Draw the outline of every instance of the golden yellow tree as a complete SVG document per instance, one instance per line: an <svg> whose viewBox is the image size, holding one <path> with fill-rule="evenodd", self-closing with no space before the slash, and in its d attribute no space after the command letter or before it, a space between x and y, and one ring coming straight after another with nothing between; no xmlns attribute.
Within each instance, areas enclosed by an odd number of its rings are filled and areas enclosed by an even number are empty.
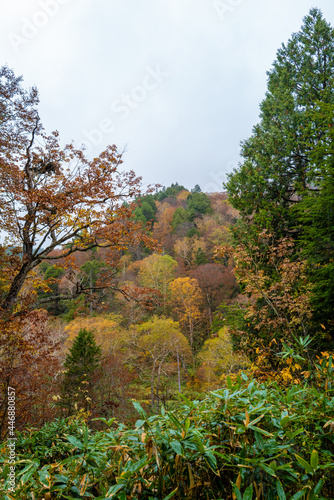
<svg viewBox="0 0 334 500"><path fill-rule="evenodd" d="M174 307L180 322L186 326L189 332L189 338L192 350L193 350L194 338L194 328L201 316L200 305L203 301L203 295L197 280L187 277L183 278L178 278L170 283L169 287L171 294L171 302Z"/></svg>
<svg viewBox="0 0 334 500"><path fill-rule="evenodd" d="M157 290L162 294L164 307L165 306L167 297L169 283L173 280L176 268L177 268L177 262L168 255L153 254L139 262L139 268L140 266L138 277L141 286L152 288Z"/></svg>
<svg viewBox="0 0 334 500"><path fill-rule="evenodd" d="M216 335L206 341L198 355L198 359L201 363L200 370L201 376L205 381L207 389L213 389L221 385L221 380L222 376L237 372L238 370L243 369L250 365L250 363L246 356L241 352L234 352L233 350L232 339L227 327L223 327L218 331Z"/></svg>
<svg viewBox="0 0 334 500"><path fill-rule="evenodd" d="M95 337L96 343L101 346L103 352L111 351L114 352L121 342L121 331L119 324L121 318L112 314L90 317L78 317L71 321L65 328L65 332L68 336L66 344L70 345L78 334L80 330L84 329L93 332Z"/></svg>
<svg viewBox="0 0 334 500"><path fill-rule="evenodd" d="M156 401L158 411L159 405L159 401L166 402L166 398L163 394L163 388L162 379L167 380L167 388L169 392L172 386L170 377L174 374L177 368L178 389L181 393L181 364L185 367L187 362L191 357L191 350L188 341L181 331L178 323L169 318L154 316L151 319L134 327L134 329L126 333L124 339L124 345L128 358L127 363L135 367L141 378L150 380L150 389L151 405L153 410ZM146 364L149 368L149 375L147 375Z"/></svg>

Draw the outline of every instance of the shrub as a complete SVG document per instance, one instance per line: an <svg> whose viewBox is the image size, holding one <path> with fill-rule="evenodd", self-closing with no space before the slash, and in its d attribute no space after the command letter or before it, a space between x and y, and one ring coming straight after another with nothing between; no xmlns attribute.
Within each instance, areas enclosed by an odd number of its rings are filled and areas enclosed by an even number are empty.
<svg viewBox="0 0 334 500"><path fill-rule="evenodd" d="M331 419L334 407L332 392L333 373L332 358L328 356L318 366L317 388L308 382L292 385L287 389L281 387L275 382L259 382L243 374L237 376L234 382L227 376L227 387L213 392L203 401L190 401L183 397L177 410L169 411L162 409L160 415L148 416L138 402L133 402L140 416L132 430L114 421L102 419L109 429L96 432L90 430L83 419L60 421L47 425L41 430L17 435L16 493L2 498L39 498L70 499L75 498L152 499L217 499L306 500L334 498L333 443L334 423ZM6 443L3 443L0 461L1 491L8 491L9 466L6 462Z"/></svg>

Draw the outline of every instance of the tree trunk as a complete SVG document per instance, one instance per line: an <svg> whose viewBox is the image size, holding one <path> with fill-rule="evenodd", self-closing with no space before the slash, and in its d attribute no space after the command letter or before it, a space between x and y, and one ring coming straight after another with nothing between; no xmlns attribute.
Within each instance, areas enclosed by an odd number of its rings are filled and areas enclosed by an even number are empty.
<svg viewBox="0 0 334 500"><path fill-rule="evenodd" d="M90 315L92 318L93 314L93 292L92 287L93 289L93 285L92 268L90 271Z"/></svg>
<svg viewBox="0 0 334 500"><path fill-rule="evenodd" d="M208 293L206 293L208 308L209 315L209 319L210 329L212 326L212 312L211 308L210 301Z"/></svg>
<svg viewBox="0 0 334 500"><path fill-rule="evenodd" d="M161 374L161 370L162 364L164 360L162 359L159 364L158 373L157 385L156 390L157 409L157 413L159 413L159 390Z"/></svg>
<svg viewBox="0 0 334 500"><path fill-rule="evenodd" d="M21 268L19 273L15 276L9 291L6 296L1 305L2 312L7 313L11 311L16 302L18 296L25 281L28 274L33 268L36 264L32 265L31 261L27 261L29 262L24 263Z"/></svg>
<svg viewBox="0 0 334 500"><path fill-rule="evenodd" d="M154 409L154 375L156 362L154 359L151 375L151 407L153 411Z"/></svg>
<svg viewBox="0 0 334 500"><path fill-rule="evenodd" d="M178 376L178 387L179 393L181 393L181 389L180 374L180 366L179 355L178 346L177 349L177 360Z"/></svg>

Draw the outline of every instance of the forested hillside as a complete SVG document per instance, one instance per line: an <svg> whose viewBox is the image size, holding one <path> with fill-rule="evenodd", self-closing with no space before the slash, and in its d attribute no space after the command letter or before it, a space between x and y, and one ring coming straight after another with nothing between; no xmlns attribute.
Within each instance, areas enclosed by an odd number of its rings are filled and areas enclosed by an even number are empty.
<svg viewBox="0 0 334 500"><path fill-rule="evenodd" d="M227 373L238 370L239 362L231 359L231 346L227 332L212 326L222 302L227 306L233 303L238 295L238 288L230 261L222 262L214 258L217 245L226 245L230 242L229 227L236 221L237 213L228 203L226 194L204 194L198 186L192 192L176 184L134 200L132 222L148 241L128 242L127 249L106 247L104 241L83 251L77 249L71 253L70 266L66 254L72 242L51 250L47 257L36 267L33 283L25 283L26 295L35 293L34 314L47 343L54 367L47 380L43 374L43 385L37 383L50 361L40 349L35 354L37 370L29 370L31 359L26 356L27 344L17 351L17 358L25 357L27 365L20 364L20 373L8 370L8 384L16 387L18 404L26 404L26 384L30 384L28 412L20 411L17 423L19 428L29 422L43 422L59 414L68 416L73 413L73 408L82 406L94 416L119 417L126 421L133 418L132 396L159 412L161 405L172 404L177 393L184 391L190 394L218 387L227 362ZM73 379L70 384L61 374L68 350L79 333L84 330L93 333L96 344L101 347L101 360L96 366L89 380L90 387L81 393ZM32 316L30 312L24 328L29 329ZM218 345L221 350L213 355ZM48 398L43 395L47 390Z"/></svg>
<svg viewBox="0 0 334 500"><path fill-rule="evenodd" d="M242 160L219 193L204 193L198 185L190 189L175 183L168 187L157 185L142 189L142 179L126 169L126 160L113 145L92 160L71 144L62 147L57 132L47 135L38 115L38 91L26 88L7 66L0 69L0 226L3 233L0 248L0 436L1 440L0 487L4 498L55 499L75 498L162 499L176 498L252 500L334 499L333 392L334 311L333 241L334 213L333 130L334 108L334 32L317 8L310 10L299 32L277 51L277 58L268 74L268 89L260 107L260 120L241 148Z"/></svg>

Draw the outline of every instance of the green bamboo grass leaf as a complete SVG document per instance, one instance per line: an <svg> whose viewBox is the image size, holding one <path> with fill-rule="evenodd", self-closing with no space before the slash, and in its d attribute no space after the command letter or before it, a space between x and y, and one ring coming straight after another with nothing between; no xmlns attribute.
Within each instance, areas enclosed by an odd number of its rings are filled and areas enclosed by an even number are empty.
<svg viewBox="0 0 334 500"><path fill-rule="evenodd" d="M254 424L255 424L261 420L264 416L264 414L262 414L262 415L258 417L249 423L248 427L254 426Z"/></svg>
<svg viewBox="0 0 334 500"><path fill-rule="evenodd" d="M69 478L65 476L62 474L56 474L54 477L55 481L64 485L67 485L68 481L69 483Z"/></svg>
<svg viewBox="0 0 334 500"><path fill-rule="evenodd" d="M177 488L171 492L168 496L164 497L164 499L162 500L170 500L178 490L178 488Z"/></svg>
<svg viewBox="0 0 334 500"><path fill-rule="evenodd" d="M150 460L145 456L133 464L131 464L130 468L130 472L132 473L136 472L144 467L148 464Z"/></svg>
<svg viewBox="0 0 334 500"><path fill-rule="evenodd" d="M281 419L280 424L283 428L290 420L290 416L286 415L288 416L285 416Z"/></svg>
<svg viewBox="0 0 334 500"><path fill-rule="evenodd" d="M200 451L200 453L204 454L205 452L205 448L202 441L198 436L194 434L194 440L196 447L196 449Z"/></svg>
<svg viewBox="0 0 334 500"><path fill-rule="evenodd" d="M307 462L301 457L299 455L295 454L295 456L299 464L304 468L307 473L313 473L314 471L311 465Z"/></svg>
<svg viewBox="0 0 334 500"><path fill-rule="evenodd" d="M219 475L219 473L217 471L217 462L216 458L213 453L214 451L209 450L209 451L207 450L205 455L205 459L211 469L214 473Z"/></svg>
<svg viewBox="0 0 334 500"><path fill-rule="evenodd" d="M181 456L183 456L184 452L181 443L180 443L177 441L172 441L170 444L171 448L175 451L175 453Z"/></svg>
<svg viewBox="0 0 334 500"><path fill-rule="evenodd" d="M108 500L114 497L115 494L124 487L124 483L120 483L113 485L108 491L106 495L106 496L108 499Z"/></svg>
<svg viewBox="0 0 334 500"><path fill-rule="evenodd" d="M173 413L169 412L168 411L167 416L175 425L177 427L182 430L183 430L183 426L182 425L179 421L174 415Z"/></svg>
<svg viewBox="0 0 334 500"><path fill-rule="evenodd" d="M145 420L140 419L136 421L135 426L138 429L142 427L143 427L144 423L145 425Z"/></svg>
<svg viewBox="0 0 334 500"><path fill-rule="evenodd" d="M81 450L85 448L84 444L79 441L75 436L67 435L66 437L69 442L76 448L77 448Z"/></svg>
<svg viewBox="0 0 334 500"><path fill-rule="evenodd" d="M243 500L241 493L239 489L236 485L233 485L234 492L237 498L237 500Z"/></svg>
<svg viewBox="0 0 334 500"><path fill-rule="evenodd" d="M119 478L124 484L125 482L125 480L130 479L132 477L133 473L133 471L131 470L127 470L122 472Z"/></svg>
<svg viewBox="0 0 334 500"><path fill-rule="evenodd" d="M314 471L315 470L318 468L319 460L318 452L315 450L313 450L311 454L310 463L310 464Z"/></svg>
<svg viewBox="0 0 334 500"><path fill-rule="evenodd" d="M243 495L243 500L252 500L253 494L253 485L250 485L245 491Z"/></svg>
<svg viewBox="0 0 334 500"><path fill-rule="evenodd" d="M277 477L274 470L265 464L261 463L258 463L259 466L266 472L270 475L274 477Z"/></svg>
<svg viewBox="0 0 334 500"><path fill-rule="evenodd" d="M135 401L132 401L132 403L134 407L140 415L141 415L143 419L146 419L147 416L145 411L142 407L139 402Z"/></svg>
<svg viewBox="0 0 334 500"><path fill-rule="evenodd" d="M194 402L187 398L184 394L180 393L179 392L178 397L181 399L186 402L189 407L192 408L194 407Z"/></svg>
<svg viewBox="0 0 334 500"><path fill-rule="evenodd" d="M277 478L276 487L279 500L286 500L286 496L283 488L281 482Z"/></svg>
<svg viewBox="0 0 334 500"><path fill-rule="evenodd" d="M268 437L273 437L273 434L269 432L257 427L258 426L253 426L249 425L248 428L249 429L251 429L260 433Z"/></svg>
<svg viewBox="0 0 334 500"><path fill-rule="evenodd" d="M305 494L305 490L301 490L295 494L291 499L292 500L298 500L302 498Z"/></svg>
<svg viewBox="0 0 334 500"><path fill-rule="evenodd" d="M94 418L91 420L96 421L101 421L105 423L108 427L112 427L111 426L114 422L116 419L115 417L111 418L108 421L106 418L100 417L98 418Z"/></svg>
<svg viewBox="0 0 334 500"><path fill-rule="evenodd" d="M85 426L83 430L83 442L86 448L88 446L89 438L89 431L87 426Z"/></svg>
<svg viewBox="0 0 334 500"><path fill-rule="evenodd" d="M90 466L95 468L98 469L98 465L96 461L92 458L88 458L87 460L87 464L90 465Z"/></svg>
<svg viewBox="0 0 334 500"><path fill-rule="evenodd" d="M314 490L314 494L317 495L319 494L324 484L324 480L322 479L321 478L315 487Z"/></svg>
<svg viewBox="0 0 334 500"><path fill-rule="evenodd" d="M295 431L286 431L286 434L289 439L293 439L295 437L299 434L303 432L304 432L304 428L301 428Z"/></svg>
<svg viewBox="0 0 334 500"><path fill-rule="evenodd" d="M39 480L42 485L48 488L50 487L50 474L48 470L49 467L51 467L47 465L42 468L42 469L38 471Z"/></svg>
<svg viewBox="0 0 334 500"><path fill-rule="evenodd" d="M27 482L40 466L40 461L38 460L34 460L32 461L28 461L31 462L26 465L26 466L18 475L20 478L20 483L23 485Z"/></svg>

